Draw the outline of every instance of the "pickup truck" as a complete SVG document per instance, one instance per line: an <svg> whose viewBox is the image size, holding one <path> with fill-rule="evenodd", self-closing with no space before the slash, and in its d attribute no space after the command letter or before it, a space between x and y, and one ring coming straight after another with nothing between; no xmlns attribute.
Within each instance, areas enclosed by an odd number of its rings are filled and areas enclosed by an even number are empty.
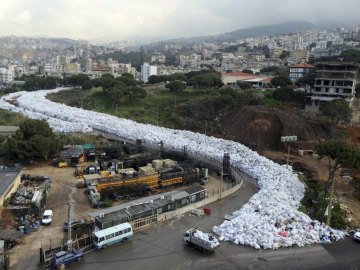
<svg viewBox="0 0 360 270"><path fill-rule="evenodd" d="M220 246L220 244L216 237L214 236L210 233L205 233L201 231L197 228L193 228L188 230L187 230L184 235L183 239L187 244L196 248L203 252L207 252L208 253L213 252L216 248Z"/></svg>

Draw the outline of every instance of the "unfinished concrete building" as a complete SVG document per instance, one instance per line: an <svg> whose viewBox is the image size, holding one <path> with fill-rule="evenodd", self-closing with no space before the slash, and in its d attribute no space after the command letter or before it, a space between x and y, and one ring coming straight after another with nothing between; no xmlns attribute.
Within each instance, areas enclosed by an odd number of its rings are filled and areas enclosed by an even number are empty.
<svg viewBox="0 0 360 270"><path fill-rule="evenodd" d="M324 102L330 101L334 99L342 99L349 103L349 106L352 106L355 98L355 89L357 81L358 71L359 65L355 63L343 62L319 62L316 66L316 75L315 84L309 97L307 100L306 110L308 111L319 112L319 106Z"/></svg>

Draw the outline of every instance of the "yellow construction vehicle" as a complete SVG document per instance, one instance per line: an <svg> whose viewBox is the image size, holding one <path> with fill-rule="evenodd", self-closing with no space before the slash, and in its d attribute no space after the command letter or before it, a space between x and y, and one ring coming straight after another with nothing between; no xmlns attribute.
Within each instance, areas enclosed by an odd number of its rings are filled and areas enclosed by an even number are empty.
<svg viewBox="0 0 360 270"><path fill-rule="evenodd" d="M75 175L77 178L81 178L85 173L85 165L83 164L78 164L77 166L76 164Z"/></svg>
<svg viewBox="0 0 360 270"><path fill-rule="evenodd" d="M61 168L63 168L68 167L68 163L64 161L62 161L58 163L58 167Z"/></svg>

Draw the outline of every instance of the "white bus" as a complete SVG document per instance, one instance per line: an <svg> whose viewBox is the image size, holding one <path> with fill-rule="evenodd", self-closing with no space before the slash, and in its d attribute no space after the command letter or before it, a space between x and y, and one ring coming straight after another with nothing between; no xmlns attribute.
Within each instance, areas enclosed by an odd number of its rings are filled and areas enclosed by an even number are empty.
<svg viewBox="0 0 360 270"><path fill-rule="evenodd" d="M133 235L133 231L131 225L128 223L123 223L106 229L94 232L93 241L94 246L98 249L105 248L125 240L131 239Z"/></svg>

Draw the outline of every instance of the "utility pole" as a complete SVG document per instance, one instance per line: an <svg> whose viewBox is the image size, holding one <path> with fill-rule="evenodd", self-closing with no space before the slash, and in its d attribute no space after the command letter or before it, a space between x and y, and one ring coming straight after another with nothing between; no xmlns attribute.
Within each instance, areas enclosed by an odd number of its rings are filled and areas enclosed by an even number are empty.
<svg viewBox="0 0 360 270"><path fill-rule="evenodd" d="M68 236L67 245L67 249L70 253L72 250L72 243L71 226L71 209L73 202L69 201L68 204Z"/></svg>
<svg viewBox="0 0 360 270"><path fill-rule="evenodd" d="M334 195L335 181L335 177L332 181L330 189L330 195L329 199L327 215L326 224L330 226L331 218L331 214L333 199Z"/></svg>
<svg viewBox="0 0 360 270"><path fill-rule="evenodd" d="M221 177L220 182L221 180L220 185L220 192L219 199L222 200L222 196L223 182L223 175L224 171L223 169L224 167L222 163L221 172Z"/></svg>

